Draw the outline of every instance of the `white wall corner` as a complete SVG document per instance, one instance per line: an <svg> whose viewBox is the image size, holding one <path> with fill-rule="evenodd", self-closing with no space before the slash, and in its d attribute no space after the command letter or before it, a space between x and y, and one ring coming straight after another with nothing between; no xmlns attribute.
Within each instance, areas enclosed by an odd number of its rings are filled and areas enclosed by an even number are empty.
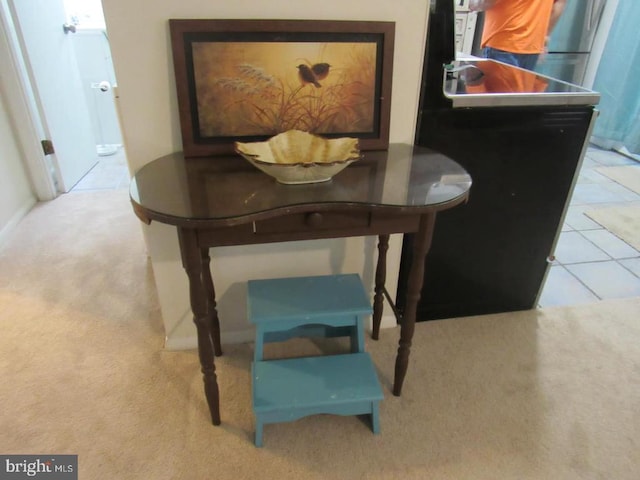
<svg viewBox="0 0 640 480"><path fill-rule="evenodd" d="M250 18L333 19L337 10L343 20L383 20L396 22L390 131L390 143L411 143L414 139L429 2L418 0L372 3L365 0L355 0L347 3L336 0L320 3L292 3L286 0L267 2L202 2L198 0L168 1L141 0L139 8L131 10L129 0L111 0L103 5L118 84L117 97L130 171L134 172L157 157L181 149L178 108L173 73L168 18ZM213 248L211 266L216 288L223 340L243 339L250 327L246 319L242 283L251 278L271 278L286 276L359 272L366 286L372 290L377 253L375 237ZM167 348L176 345L190 345L188 330L195 336L195 327L186 312L190 312L187 278L181 264L175 227L153 223L146 234L166 331L182 332L167 338ZM395 297L398 274L402 235L392 236L387 257L387 285L391 298ZM382 326L395 325L393 318L385 314Z"/></svg>

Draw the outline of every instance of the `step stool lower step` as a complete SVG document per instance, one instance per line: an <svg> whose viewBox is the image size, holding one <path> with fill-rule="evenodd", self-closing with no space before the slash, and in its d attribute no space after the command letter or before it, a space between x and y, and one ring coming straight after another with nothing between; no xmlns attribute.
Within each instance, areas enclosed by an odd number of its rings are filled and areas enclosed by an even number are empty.
<svg viewBox="0 0 640 480"><path fill-rule="evenodd" d="M379 403L384 397L370 354L364 352L351 354L307 357L291 359L260 361L252 363L253 408L256 418L256 429L255 442L256 446L262 446L263 425L270 423L289 422L309 415L320 414L353 415L371 414L373 433L379 433Z"/></svg>

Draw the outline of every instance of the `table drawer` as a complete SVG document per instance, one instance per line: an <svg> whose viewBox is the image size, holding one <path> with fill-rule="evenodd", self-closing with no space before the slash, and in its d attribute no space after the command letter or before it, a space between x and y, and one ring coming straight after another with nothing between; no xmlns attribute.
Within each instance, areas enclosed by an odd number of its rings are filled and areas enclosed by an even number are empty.
<svg viewBox="0 0 640 480"><path fill-rule="evenodd" d="M354 212L338 211L322 212L317 211L303 213L289 214L278 217L227 227L212 228L200 230L198 236L199 245L211 247L219 246L242 245L277 242L358 236L414 232L418 231L420 220L420 214L416 213L406 214L398 214L379 212L374 213L365 211Z"/></svg>
<svg viewBox="0 0 640 480"><path fill-rule="evenodd" d="M370 212L334 212L309 212L297 214L291 214L266 220L256 221L254 224L254 231L256 235L264 234L296 232L350 229L359 229L370 226Z"/></svg>

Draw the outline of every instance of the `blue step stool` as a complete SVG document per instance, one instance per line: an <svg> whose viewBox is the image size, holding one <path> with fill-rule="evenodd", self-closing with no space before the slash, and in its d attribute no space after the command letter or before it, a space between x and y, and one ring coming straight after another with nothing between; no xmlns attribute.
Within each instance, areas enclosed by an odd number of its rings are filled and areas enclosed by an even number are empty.
<svg viewBox="0 0 640 480"><path fill-rule="evenodd" d="M379 419L379 403L384 397L370 355L366 353L318 356L279 360L257 361L252 364L253 409L256 417L255 446L262 447L263 426L268 423L289 422L312 414L326 414L349 415L370 414L372 431L377 434L380 430Z"/></svg>
<svg viewBox="0 0 640 480"><path fill-rule="evenodd" d="M290 338L316 336L326 337L339 336L351 336L351 352L364 352L364 318L372 313L372 308L359 276L355 274L332 275L256 280L248 281L248 320L256 326L256 337L254 355L254 362L263 360L264 343L286 340Z"/></svg>
<svg viewBox="0 0 640 480"><path fill-rule="evenodd" d="M384 398L370 355L364 351L364 318L372 312L370 301L357 274L332 275L259 280L249 280L248 285L248 319L257 327L252 375L253 408L256 418L255 445L261 447L264 424L293 421L308 415L319 414L356 415L371 414L373 433L379 433L379 402ZM349 336L351 340L351 353L342 355L310 356L302 358L263 360L264 343L310 336Z"/></svg>

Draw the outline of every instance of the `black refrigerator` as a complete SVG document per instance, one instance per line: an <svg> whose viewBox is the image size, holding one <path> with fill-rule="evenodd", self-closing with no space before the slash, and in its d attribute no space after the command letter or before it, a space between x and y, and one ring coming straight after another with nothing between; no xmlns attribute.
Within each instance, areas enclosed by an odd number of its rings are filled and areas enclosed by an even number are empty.
<svg viewBox="0 0 640 480"><path fill-rule="evenodd" d="M595 117L599 94L574 85L494 61L474 58L456 59L454 48L454 13L452 0L433 0L431 4L423 70L415 143L438 150L460 163L471 175L473 183L468 203L438 215L432 246L426 259L424 285L418 307L418 321L530 309L535 307L549 266ZM413 237L406 234L403 242L397 298L396 302L400 315L404 306L408 271L413 260L411 256Z"/></svg>

